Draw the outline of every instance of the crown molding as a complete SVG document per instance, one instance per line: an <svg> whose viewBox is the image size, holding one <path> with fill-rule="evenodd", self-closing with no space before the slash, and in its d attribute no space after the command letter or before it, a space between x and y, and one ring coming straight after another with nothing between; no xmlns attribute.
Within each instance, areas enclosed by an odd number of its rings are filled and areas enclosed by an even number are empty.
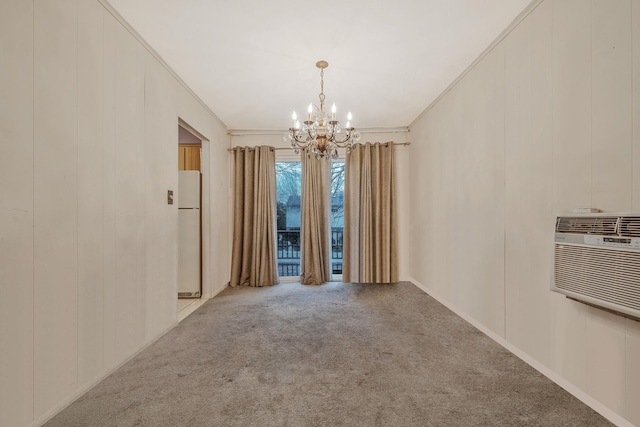
<svg viewBox="0 0 640 427"><path fill-rule="evenodd" d="M107 0L97 0L105 9L108 12L147 50L178 82L205 110L208 113L225 129L227 129L226 125L209 107L184 81L149 44L144 39L114 8Z"/></svg>
<svg viewBox="0 0 640 427"><path fill-rule="evenodd" d="M288 132L288 129L229 129L227 134L231 136L248 136L253 135L260 136L279 135L283 135ZM356 128L361 134L382 133L409 133L409 127L381 127L377 128Z"/></svg>
<svg viewBox="0 0 640 427"><path fill-rule="evenodd" d="M528 5L498 36L460 75L448 86L444 89L442 93L437 97L415 118L408 127L410 129L418 122L448 93L481 61L496 47L532 12L545 0L533 0Z"/></svg>

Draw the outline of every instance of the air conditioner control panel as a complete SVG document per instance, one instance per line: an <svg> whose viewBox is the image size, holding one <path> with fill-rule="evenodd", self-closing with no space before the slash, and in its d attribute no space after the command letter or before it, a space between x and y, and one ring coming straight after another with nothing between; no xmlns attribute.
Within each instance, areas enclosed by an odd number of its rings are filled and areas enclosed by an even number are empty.
<svg viewBox="0 0 640 427"><path fill-rule="evenodd" d="M563 233L555 233L555 243L559 244L563 243L607 247L612 247L635 250L640 250L640 238L623 237L610 235L593 235L585 234Z"/></svg>
<svg viewBox="0 0 640 427"><path fill-rule="evenodd" d="M615 236L587 235L584 235L584 244L603 246L640 249L640 238L619 237Z"/></svg>

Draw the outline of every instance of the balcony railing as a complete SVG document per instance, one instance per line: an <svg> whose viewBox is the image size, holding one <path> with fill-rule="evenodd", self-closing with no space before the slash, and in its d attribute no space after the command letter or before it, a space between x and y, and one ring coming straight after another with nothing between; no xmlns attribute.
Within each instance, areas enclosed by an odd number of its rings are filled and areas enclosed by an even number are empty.
<svg viewBox="0 0 640 427"><path fill-rule="evenodd" d="M290 276L300 276L300 230L277 230L277 249L278 273L281 277ZM333 274L342 274L343 244L343 228L331 228L331 262Z"/></svg>
<svg viewBox="0 0 640 427"><path fill-rule="evenodd" d="M331 233L332 257L332 259L337 260L343 260L343 228L332 228Z"/></svg>
<svg viewBox="0 0 640 427"><path fill-rule="evenodd" d="M278 230L277 235L277 258L289 260L292 259L300 259L300 231Z"/></svg>

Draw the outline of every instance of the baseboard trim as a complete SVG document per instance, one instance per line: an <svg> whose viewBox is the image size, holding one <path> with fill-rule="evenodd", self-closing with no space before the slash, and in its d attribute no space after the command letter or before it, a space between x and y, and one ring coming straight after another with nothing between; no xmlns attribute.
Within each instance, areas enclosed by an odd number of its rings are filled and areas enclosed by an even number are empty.
<svg viewBox="0 0 640 427"><path fill-rule="evenodd" d="M187 307L182 310L178 312L177 316L178 320L178 323L180 323L208 301L211 298L204 297L204 296L194 301Z"/></svg>
<svg viewBox="0 0 640 427"><path fill-rule="evenodd" d="M436 292L422 284L412 277L407 280L473 326L529 365L562 388L617 426L622 427L634 427L634 425L596 399L526 353L491 330L460 310L454 305L442 297Z"/></svg>
<svg viewBox="0 0 640 427"><path fill-rule="evenodd" d="M46 423L92 388L132 359L163 336L177 325L179 321L175 320L170 326L160 333L154 338L114 367L101 375L92 380L80 388L74 393L46 412L41 416L30 424L29 427L39 427Z"/></svg>
<svg viewBox="0 0 640 427"><path fill-rule="evenodd" d="M175 320L170 326L160 333L153 339L113 368L89 382L62 401L57 405L32 422L28 427L40 427L96 385L135 357L156 341L162 337L177 325L182 319L178 319L178 315ZM201 297L202 301L193 311L209 300L228 288L228 284L208 295Z"/></svg>
<svg viewBox="0 0 640 427"><path fill-rule="evenodd" d="M226 289L230 286L229 282L228 281L225 285L220 288L219 288L208 294L203 295L203 298L210 299L212 299L213 298Z"/></svg>

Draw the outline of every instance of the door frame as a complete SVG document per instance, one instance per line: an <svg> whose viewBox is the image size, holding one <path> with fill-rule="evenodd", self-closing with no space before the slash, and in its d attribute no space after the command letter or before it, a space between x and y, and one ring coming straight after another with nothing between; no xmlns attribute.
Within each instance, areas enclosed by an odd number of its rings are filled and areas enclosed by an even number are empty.
<svg viewBox="0 0 640 427"><path fill-rule="evenodd" d="M201 247L201 271L200 298L209 298L211 294L211 264L207 261L211 259L210 216L210 141L199 132L182 119L178 118L178 126L183 128L201 141L200 169L201 175L201 184L200 188L201 194L201 204L200 208L201 222L200 235ZM177 169L176 171L176 182L177 180Z"/></svg>

